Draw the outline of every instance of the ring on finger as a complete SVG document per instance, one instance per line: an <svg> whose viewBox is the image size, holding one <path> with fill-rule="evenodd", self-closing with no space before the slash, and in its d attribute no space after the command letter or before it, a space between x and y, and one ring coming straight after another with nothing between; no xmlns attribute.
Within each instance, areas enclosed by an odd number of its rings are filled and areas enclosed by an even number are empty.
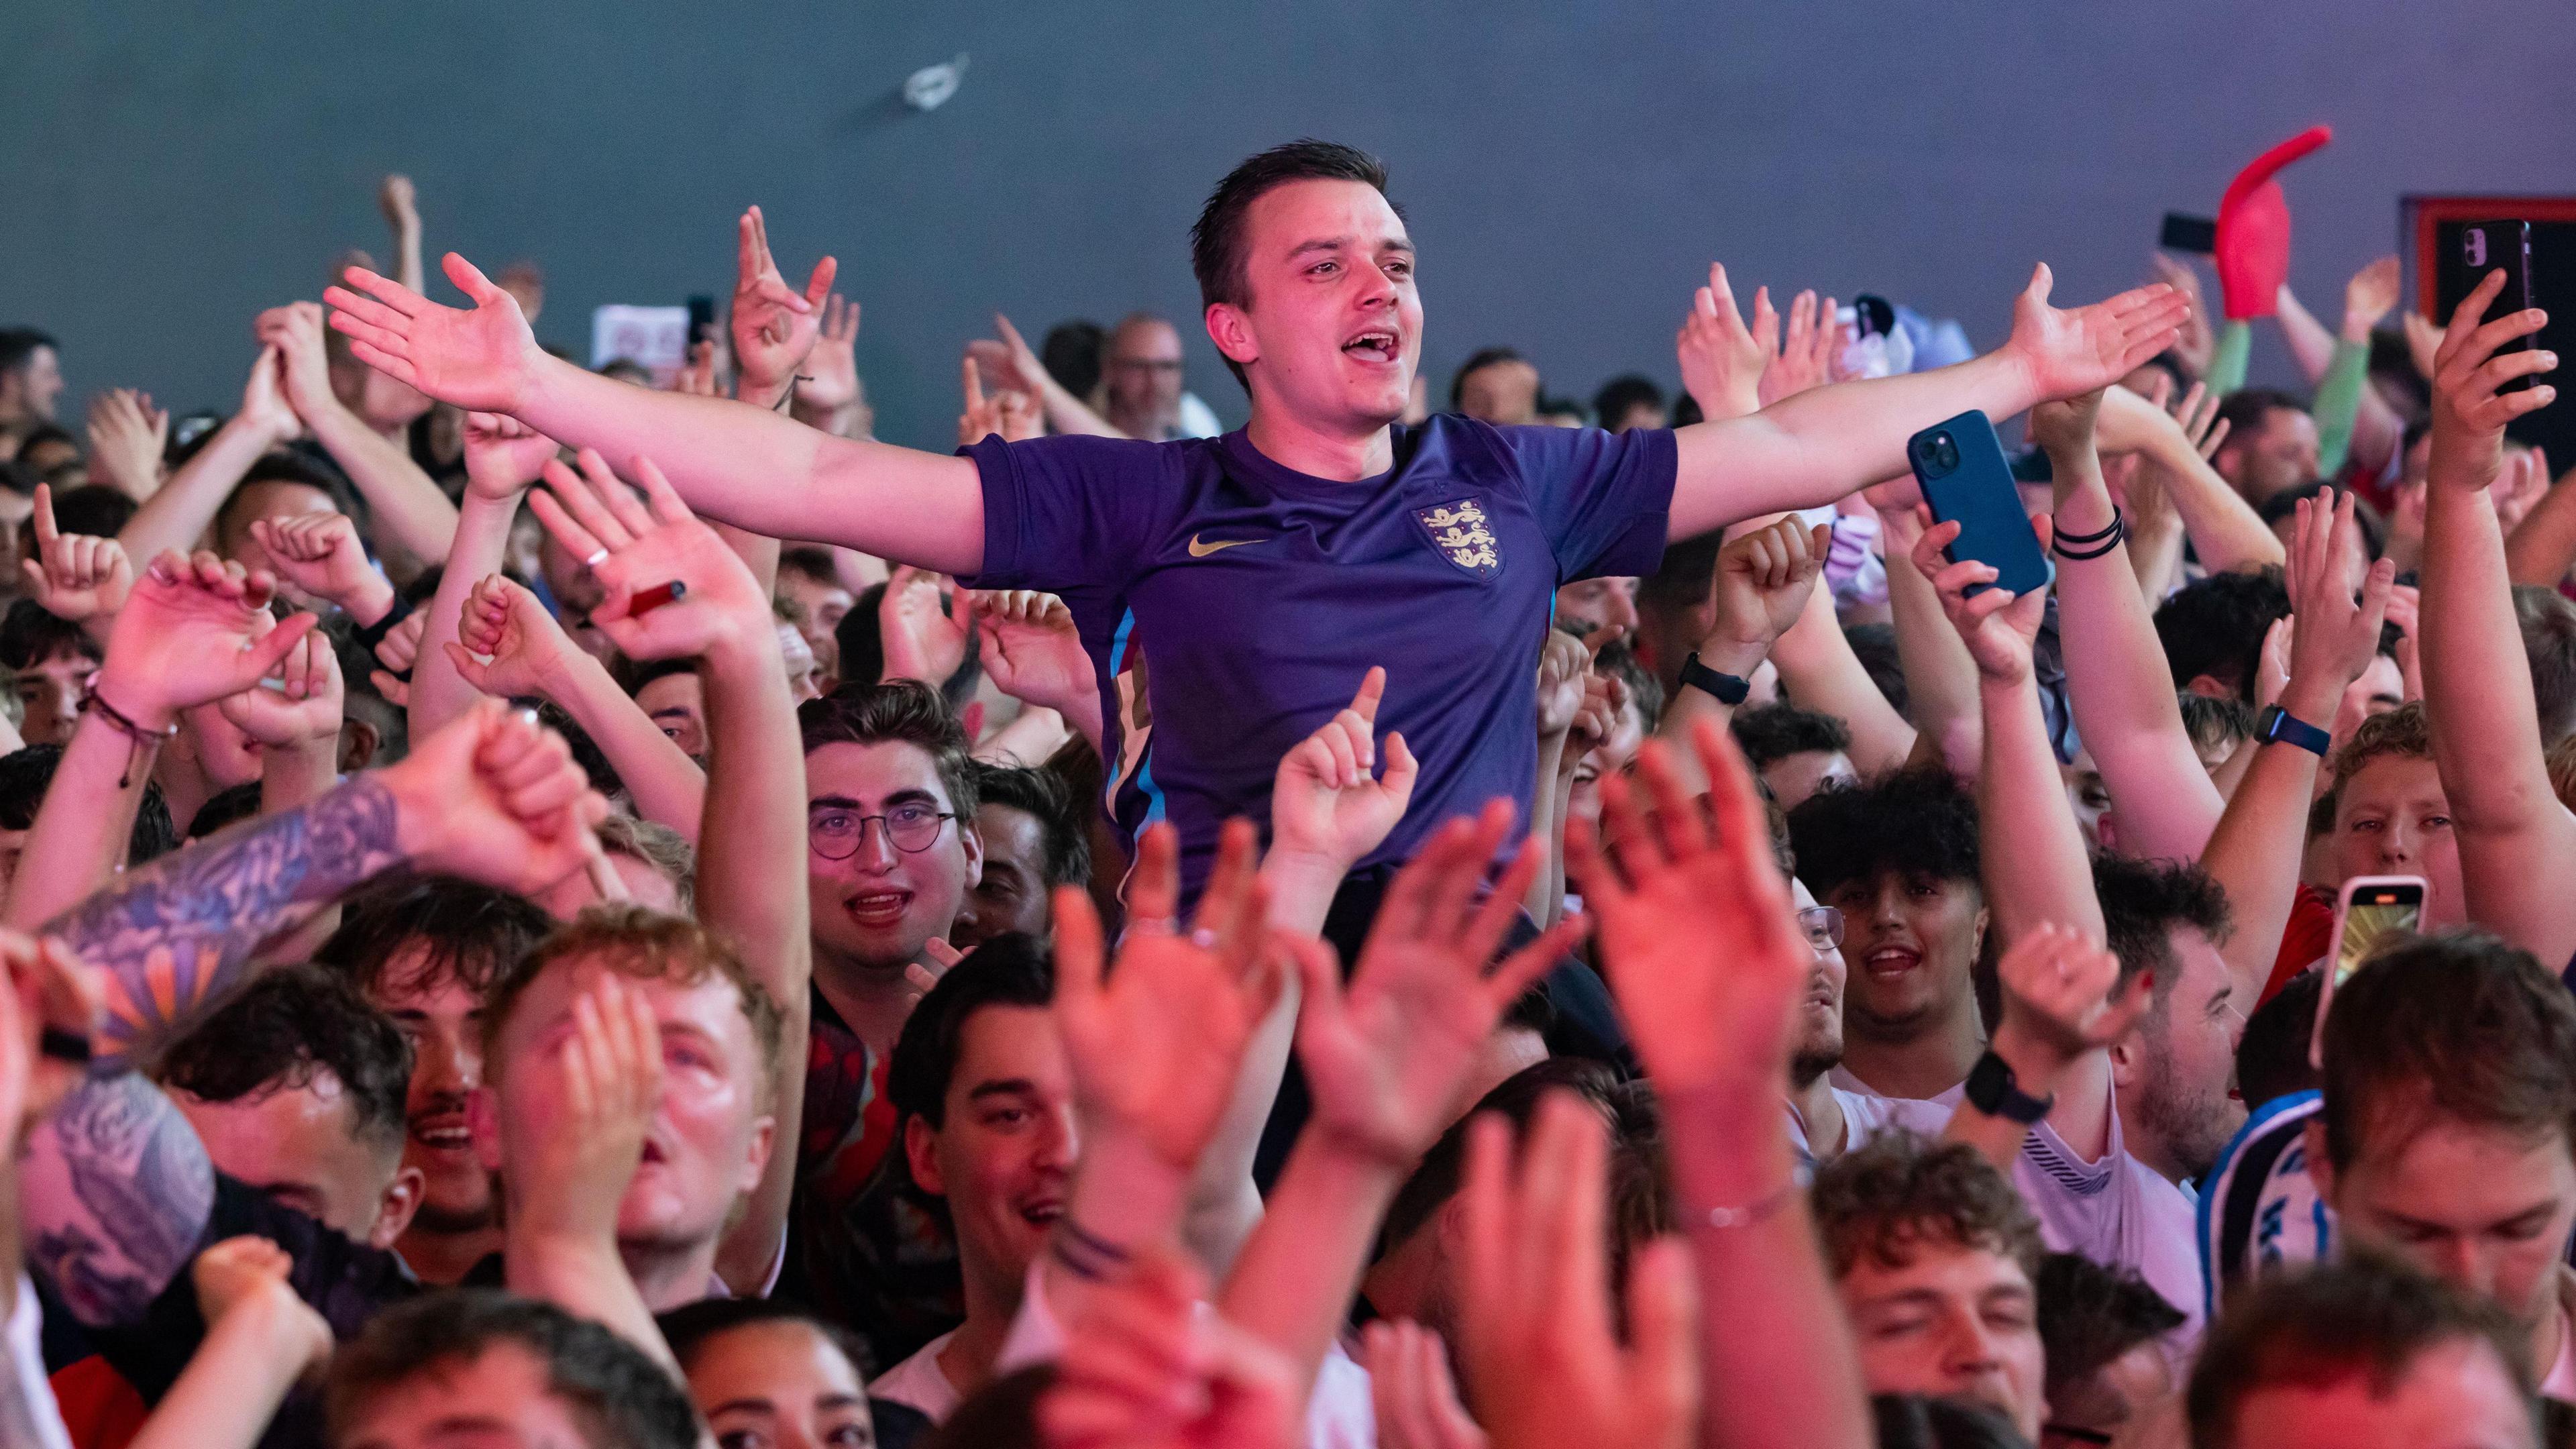
<svg viewBox="0 0 2576 1449"><path fill-rule="evenodd" d="M610 550L602 546L584 560L585 567L594 568L610 557Z"/></svg>

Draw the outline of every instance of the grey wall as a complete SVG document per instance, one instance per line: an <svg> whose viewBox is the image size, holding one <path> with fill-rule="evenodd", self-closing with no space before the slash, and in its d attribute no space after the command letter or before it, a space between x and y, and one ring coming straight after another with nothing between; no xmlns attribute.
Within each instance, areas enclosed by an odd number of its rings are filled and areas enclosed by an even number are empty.
<svg viewBox="0 0 2576 1449"><path fill-rule="evenodd" d="M2108 5L1899 0L1847 5L1521 0L1410 4L886 4L269 0L212 7L21 0L0 10L0 315L59 332L76 392L134 383L183 408L237 398L255 310L317 291L339 248L384 245L373 182L391 168L418 178L431 243L494 266L532 256L549 275L545 338L585 348L590 307L728 290L733 215L758 200L791 276L829 249L866 310L859 355L890 439L945 447L953 433L957 350L997 306L1032 333L1069 314L1109 320L1138 305L1195 317L1183 234L1209 184L1249 150L1311 132L1384 154L1421 246L1434 387L1478 344L1515 343L1565 392L1637 366L1671 379L1670 335L1710 256L1745 283L1879 291L1962 319L1981 344L1996 341L2032 260L2053 262L2061 297L2092 298L2138 280L2162 210L2211 210L2227 176L2263 146L2317 119L2337 126L2337 143L2289 173L2301 290L2331 321L2350 270L2396 243L2395 197L2407 191L2576 192L2576 12L2562 0ZM905 73L963 50L973 57L961 94L932 116L903 115L891 98ZM1231 417L1241 401L1204 339L1191 326L1193 386ZM2286 367L2267 336L2257 374Z"/></svg>

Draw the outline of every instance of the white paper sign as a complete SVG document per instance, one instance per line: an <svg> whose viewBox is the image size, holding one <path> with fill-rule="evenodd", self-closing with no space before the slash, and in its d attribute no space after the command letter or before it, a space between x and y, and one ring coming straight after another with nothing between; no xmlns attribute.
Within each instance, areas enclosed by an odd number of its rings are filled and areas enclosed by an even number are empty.
<svg viewBox="0 0 2576 1449"><path fill-rule="evenodd" d="M591 362L593 369L623 358L643 365L652 372L655 386L665 388L686 360L690 315L687 306L604 305L594 310Z"/></svg>

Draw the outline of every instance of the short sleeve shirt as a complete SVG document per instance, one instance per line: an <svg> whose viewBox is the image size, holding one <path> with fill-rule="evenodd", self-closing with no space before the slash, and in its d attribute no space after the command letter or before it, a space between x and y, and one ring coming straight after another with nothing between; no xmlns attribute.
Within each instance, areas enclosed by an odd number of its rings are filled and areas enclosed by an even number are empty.
<svg viewBox="0 0 2576 1449"><path fill-rule="evenodd" d="M985 505L984 567L974 587L1040 589L1063 596L1076 620L1102 696L1112 818L1130 836L1163 819L1179 830L1186 892L1194 895L1213 858L1219 826L1234 814L1264 822L1279 758L1347 704L1371 665L1389 672L1378 734L1401 732L1423 768L1405 819L1362 867L1407 859L1429 831L1500 796L1527 810L1535 774L1535 667L1558 585L1577 578L1651 572L1662 553L1678 455L1671 431L1501 428L1445 414L1393 432L1394 467L1351 483L1296 473L1261 455L1243 433L1166 443L1061 436L1010 444L993 437L963 451L979 465Z"/></svg>

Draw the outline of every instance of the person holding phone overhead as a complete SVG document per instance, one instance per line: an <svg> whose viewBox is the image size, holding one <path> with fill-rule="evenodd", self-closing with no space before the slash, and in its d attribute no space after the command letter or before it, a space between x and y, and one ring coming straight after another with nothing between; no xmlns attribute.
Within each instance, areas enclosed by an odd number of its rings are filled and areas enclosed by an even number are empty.
<svg viewBox="0 0 2576 1449"><path fill-rule="evenodd" d="M1996 352L1935 372L1812 388L1753 415L1674 430L1497 429L1449 416L1400 427L1425 333L1414 247L1378 161L1349 147L1304 140L1250 157L1217 185L1192 232L1207 333L1252 397L1249 426L1218 439L1152 443L1067 437L981 442L953 458L829 435L725 402L621 386L543 353L511 297L458 255L443 264L473 306L452 309L361 268L326 295L359 357L443 401L512 415L561 443L654 458L694 509L760 533L826 540L991 586L1047 589L1066 597L1109 705L1137 644L1151 653L1150 696L1192 704L1155 713L1155 737L1116 781L1116 817L1129 831L1166 816L1180 828L1187 896L1195 895L1228 815L1264 816L1276 759L1348 703L1353 680L1381 665L1390 677L1379 729L1402 732L1423 764L1411 811L1363 869L1409 858L1426 831L1499 795L1527 807L1537 758L1528 732L1491 727L1535 713L1535 666L1554 588L1570 579L1651 572L1666 542L1767 513L1827 503L1902 470L1906 438L1929 422L1974 407L1999 418L2110 383L2175 340L2187 303L2161 284L2070 311L2052 307L2045 265L2016 302L2011 338ZM823 300L772 284L800 322ZM1105 759L1129 755L1113 706Z"/></svg>

